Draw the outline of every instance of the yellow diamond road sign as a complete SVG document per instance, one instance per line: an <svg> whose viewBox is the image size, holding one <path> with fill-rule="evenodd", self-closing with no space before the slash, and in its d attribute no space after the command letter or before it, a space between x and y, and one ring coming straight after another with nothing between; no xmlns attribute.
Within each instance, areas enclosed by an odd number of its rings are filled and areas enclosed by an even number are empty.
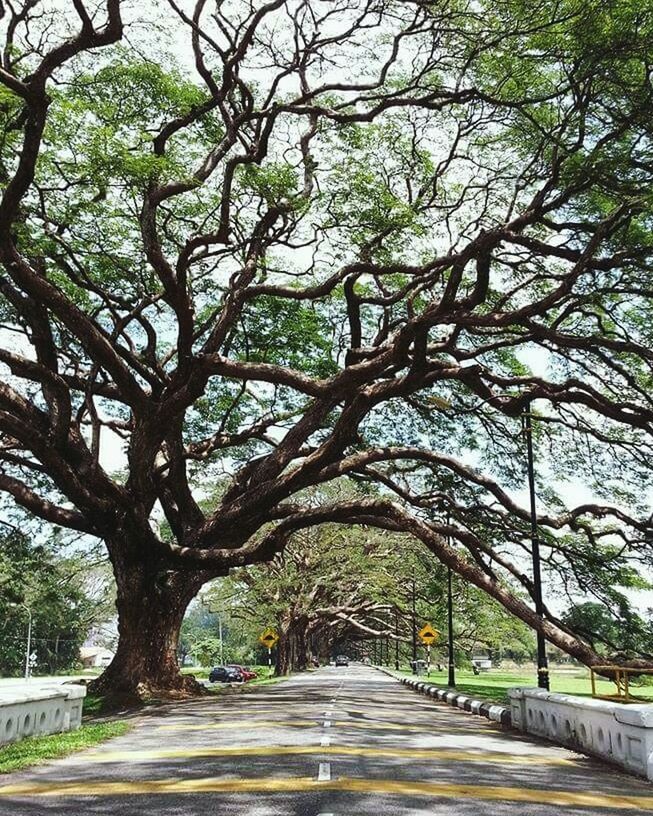
<svg viewBox="0 0 653 816"><path fill-rule="evenodd" d="M440 633L429 622L419 631L418 635L424 644L430 645L439 639Z"/></svg>
<svg viewBox="0 0 653 816"><path fill-rule="evenodd" d="M271 628L267 628L258 638L260 643L264 646L269 649L273 648L278 641L279 637L276 631Z"/></svg>

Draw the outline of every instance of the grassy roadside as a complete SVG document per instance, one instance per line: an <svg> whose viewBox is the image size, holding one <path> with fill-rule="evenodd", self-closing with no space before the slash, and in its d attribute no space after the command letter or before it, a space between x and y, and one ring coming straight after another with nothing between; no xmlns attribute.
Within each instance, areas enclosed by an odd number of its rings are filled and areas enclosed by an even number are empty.
<svg viewBox="0 0 653 816"><path fill-rule="evenodd" d="M456 670L456 691L472 696L501 704L508 704L507 692L509 688L520 686L532 687L536 685L534 675L529 673L506 673L491 671L475 675L471 672ZM591 688L588 674L570 674L551 671L551 691L581 696L591 697ZM632 687L631 692L644 702L653 702L653 686ZM443 687L447 685L447 673L431 671L430 677L422 676L421 679ZM615 685L607 680L598 680L597 681L597 693L606 695L615 693ZM409 669L405 668L399 673L406 676L414 676Z"/></svg>
<svg viewBox="0 0 653 816"><path fill-rule="evenodd" d="M32 737L27 738L0 748L0 775L14 771L52 759L62 757L77 751L94 746L108 739L125 734L131 727L130 723L119 721L83 725L77 730L63 733Z"/></svg>

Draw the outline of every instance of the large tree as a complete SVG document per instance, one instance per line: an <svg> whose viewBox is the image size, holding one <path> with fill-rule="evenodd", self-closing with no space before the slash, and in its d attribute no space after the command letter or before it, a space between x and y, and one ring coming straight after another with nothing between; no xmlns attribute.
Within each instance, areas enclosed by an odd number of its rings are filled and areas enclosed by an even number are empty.
<svg viewBox="0 0 653 816"><path fill-rule="evenodd" d="M384 642L374 648L394 662L396 653L403 664L412 654L412 639L427 621L440 628L441 636L434 648L434 657L442 658L447 648L447 570L429 552L405 535L370 528L324 525L295 533L283 551L270 562L233 571L228 579L220 579L205 594L212 606L224 610L245 628L252 644L265 627L273 625L280 637L275 649L277 675L308 668L312 655L324 662L339 651L371 652L375 640ZM475 586L454 580L453 592L456 651L467 659L479 649L490 650L511 649L515 644L530 657L536 642L531 630ZM424 650L418 639L420 657Z"/></svg>
<svg viewBox="0 0 653 816"><path fill-rule="evenodd" d="M648 0L442 0L230 0L158 0L152 3L21 0L0 3L5 39L0 68L0 230L2 362L10 374L0 388L0 489L40 519L104 540L116 575L121 643L99 687L130 693L184 688L174 657L184 608L205 582L237 566L272 558L297 529L325 522L363 524L410 533L434 555L562 648L588 663L604 660L549 613L540 618L521 595L531 591L528 510L517 494L525 482L519 417L529 404L537 407L535 440L541 471L540 534L547 573L574 592L603 593L651 563L650 526L642 498L650 482L653 353L651 346L651 7ZM308 487L349 477L379 486L352 498L317 503ZM558 497L552 489L570 481L589 486L587 503Z"/></svg>

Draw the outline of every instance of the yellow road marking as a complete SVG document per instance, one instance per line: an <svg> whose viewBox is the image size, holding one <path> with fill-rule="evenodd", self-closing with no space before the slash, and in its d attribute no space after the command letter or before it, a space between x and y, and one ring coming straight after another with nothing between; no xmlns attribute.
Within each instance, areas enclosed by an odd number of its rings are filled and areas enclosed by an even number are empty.
<svg viewBox="0 0 653 816"><path fill-rule="evenodd" d="M157 730L162 731L197 731L229 729L256 728L281 728L286 726L297 727L315 727L322 718L316 718L313 720L290 720L286 721L280 720L273 721L257 720L225 721L227 722L210 723L203 725L175 725L159 726Z"/></svg>
<svg viewBox="0 0 653 816"><path fill-rule="evenodd" d="M109 751L89 753L79 757L81 762L92 763L159 760L185 758L244 756L265 756L326 754L342 756L354 756L462 761L530 765L575 765L574 761L558 757L538 755L518 755L499 752L489 752L440 749L412 749L354 746L333 746L325 747L310 745L296 746L241 746L219 747L212 746L128 751Z"/></svg>
<svg viewBox="0 0 653 816"><path fill-rule="evenodd" d="M403 730L427 733L425 734L469 733L471 729L453 728L449 728L445 726L440 728L427 724L419 726L415 725L406 725L399 723L369 720L345 720L336 722L336 726L359 728L368 728L384 730Z"/></svg>
<svg viewBox="0 0 653 816"><path fill-rule="evenodd" d="M430 782L431 783L391 780L373 780L350 778L343 778L335 782L333 789L364 793L374 792L417 796L421 795L430 796L513 801L575 807L593 807L632 810L637 809L646 810L653 807L653 796L644 796L614 795L581 791L517 788L505 786L488 786Z"/></svg>
<svg viewBox="0 0 653 816"><path fill-rule="evenodd" d="M592 792L459 784L443 782L423 782L342 778L319 783L313 778L295 778L275 778L228 779L220 778L147 780L140 781L114 782L98 780L31 783L27 782L0 786L0 797L42 796L47 797L74 796L113 796L155 794L252 793L312 792L325 790L409 796L431 796L443 798L459 798L544 804L565 807L591 807L609 810L653 810L653 796L638 796L596 793Z"/></svg>
<svg viewBox="0 0 653 816"><path fill-rule="evenodd" d="M244 726L265 728L272 727L311 727L323 721L323 717L316 717L315 720L288 720L262 721L245 719L238 721L211 722L203 724L174 724L157 726L158 731L197 731L239 728ZM336 725L344 727L407 731L435 733L471 733L472 729L464 728L452 728L445 726L440 727L427 723L421 726L390 722L372 719L364 720L342 720L336 721ZM472 730L475 734L477 729Z"/></svg>

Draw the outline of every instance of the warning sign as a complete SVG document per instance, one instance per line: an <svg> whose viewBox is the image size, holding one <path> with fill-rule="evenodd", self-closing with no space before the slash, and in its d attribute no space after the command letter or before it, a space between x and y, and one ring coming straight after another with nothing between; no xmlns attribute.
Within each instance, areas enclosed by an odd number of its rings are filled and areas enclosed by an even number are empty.
<svg viewBox="0 0 653 816"><path fill-rule="evenodd" d="M440 632L436 629L429 623L428 623L417 633L422 642L426 645L430 645L437 641L440 636Z"/></svg>
<svg viewBox="0 0 653 816"><path fill-rule="evenodd" d="M260 643L268 649L272 649L279 640L279 636L275 630L271 628L267 628L258 638Z"/></svg>

